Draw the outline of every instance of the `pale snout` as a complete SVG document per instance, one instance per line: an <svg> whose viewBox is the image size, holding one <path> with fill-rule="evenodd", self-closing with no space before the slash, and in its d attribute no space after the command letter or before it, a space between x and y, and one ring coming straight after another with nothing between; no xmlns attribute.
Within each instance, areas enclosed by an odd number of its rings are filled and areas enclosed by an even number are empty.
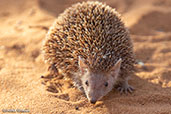
<svg viewBox="0 0 171 114"><path fill-rule="evenodd" d="M95 91L91 91L87 96L88 99L91 104L95 104L96 102L102 98L102 96L99 92Z"/></svg>

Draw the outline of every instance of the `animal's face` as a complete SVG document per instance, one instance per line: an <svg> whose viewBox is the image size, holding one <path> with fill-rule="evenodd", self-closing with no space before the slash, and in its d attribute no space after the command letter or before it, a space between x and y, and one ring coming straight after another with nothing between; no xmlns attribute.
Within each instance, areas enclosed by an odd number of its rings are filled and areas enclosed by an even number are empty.
<svg viewBox="0 0 171 114"><path fill-rule="evenodd" d="M83 74L82 80L82 84L86 95L89 101L94 104L97 100L99 100L109 92L111 91L114 85L115 81L116 80L114 76L110 75L99 74L88 72L84 75Z"/></svg>
<svg viewBox="0 0 171 114"><path fill-rule="evenodd" d="M100 73L102 72L96 73L92 72L86 68L85 64L84 63L80 63L80 68L85 68L81 70L82 74L81 78L83 89L84 87L84 91L88 99L91 103L95 104L97 100L99 100L109 92L111 91L117 79L118 74L120 69L121 60L119 60L109 72L105 73Z"/></svg>

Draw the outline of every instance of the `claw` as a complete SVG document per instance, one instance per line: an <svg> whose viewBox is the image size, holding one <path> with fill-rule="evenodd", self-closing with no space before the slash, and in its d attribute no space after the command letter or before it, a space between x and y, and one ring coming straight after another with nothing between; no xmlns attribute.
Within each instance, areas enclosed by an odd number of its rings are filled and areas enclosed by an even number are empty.
<svg viewBox="0 0 171 114"><path fill-rule="evenodd" d="M123 94L124 90L122 87L120 93Z"/></svg>
<svg viewBox="0 0 171 114"><path fill-rule="evenodd" d="M121 87L118 87L117 90L120 91L121 89Z"/></svg>
<svg viewBox="0 0 171 114"><path fill-rule="evenodd" d="M124 94L132 93L134 90L135 89L131 86L127 84L125 85L120 86L116 89L121 92L119 93L121 94L126 93Z"/></svg>
<svg viewBox="0 0 171 114"><path fill-rule="evenodd" d="M134 88L131 86L128 87L128 92L131 93L134 91Z"/></svg>
<svg viewBox="0 0 171 114"><path fill-rule="evenodd" d="M128 88L125 88L127 89L123 89L125 90L124 92L127 96L128 92Z"/></svg>

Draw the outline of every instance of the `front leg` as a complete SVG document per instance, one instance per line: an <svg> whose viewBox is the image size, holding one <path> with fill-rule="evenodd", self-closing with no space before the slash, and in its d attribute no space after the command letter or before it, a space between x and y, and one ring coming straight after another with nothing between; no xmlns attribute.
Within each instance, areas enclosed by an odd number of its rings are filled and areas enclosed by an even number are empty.
<svg viewBox="0 0 171 114"><path fill-rule="evenodd" d="M125 80L119 81L117 85L115 86L118 91L120 91L121 95L123 93L127 94L128 92L131 93L134 91L134 88L128 84L128 80L126 78Z"/></svg>

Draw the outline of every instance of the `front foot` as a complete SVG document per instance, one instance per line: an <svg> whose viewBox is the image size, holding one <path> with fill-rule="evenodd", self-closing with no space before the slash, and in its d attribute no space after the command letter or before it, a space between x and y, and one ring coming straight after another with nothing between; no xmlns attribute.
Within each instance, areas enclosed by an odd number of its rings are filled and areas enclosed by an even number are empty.
<svg viewBox="0 0 171 114"><path fill-rule="evenodd" d="M124 94L128 94L128 92L131 93L134 91L134 88L127 83L129 82L124 82L120 84L119 84L117 88L117 89L121 94L126 93Z"/></svg>

